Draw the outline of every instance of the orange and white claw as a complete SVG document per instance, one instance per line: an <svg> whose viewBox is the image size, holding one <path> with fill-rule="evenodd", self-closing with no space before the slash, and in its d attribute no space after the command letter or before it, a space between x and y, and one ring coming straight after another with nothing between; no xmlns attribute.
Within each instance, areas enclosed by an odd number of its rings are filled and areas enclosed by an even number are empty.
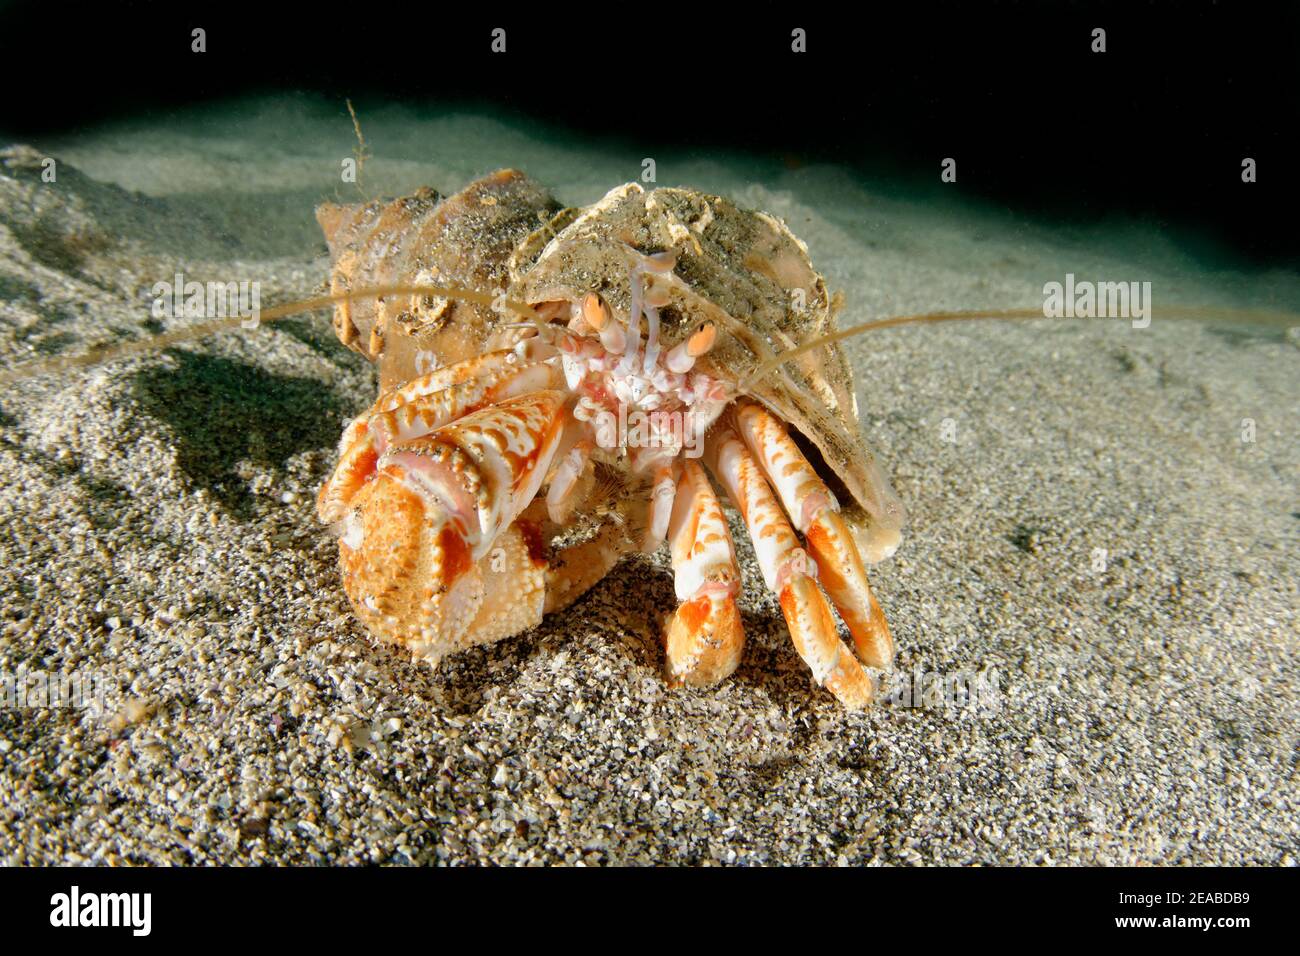
<svg viewBox="0 0 1300 956"><path fill-rule="evenodd" d="M380 456L375 474L352 496L340 525L340 559L345 589L360 618L378 637L401 644L418 657L431 661L463 647L497 640L540 621L546 594L546 564L527 528L513 522L536 494L558 443L564 392L541 391L477 411L428 435L393 445ZM491 576L501 565L511 568L505 579Z"/></svg>
<svg viewBox="0 0 1300 956"><path fill-rule="evenodd" d="M385 469L359 491L343 524L339 553L344 588L359 617L374 634L385 640L405 646L417 656L436 659L438 648L449 649L457 645L482 603L482 585L461 530L430 509L424 497L406 484L400 471Z"/></svg>
<svg viewBox="0 0 1300 956"><path fill-rule="evenodd" d="M666 666L671 683L710 687L732 674L740 662L744 643L743 627L736 602L741 580L723 510L701 466L693 459L685 459L680 466L667 535L671 553L676 594L681 603L665 627Z"/></svg>
<svg viewBox="0 0 1300 956"><path fill-rule="evenodd" d="M871 667L891 668L894 656L894 644L884 613L872 593L862 557L835 498L776 417L756 403L744 403L735 409L735 427L758 462L799 531L804 535L818 571L819 580L850 631L858 657Z"/></svg>
<svg viewBox="0 0 1300 956"><path fill-rule="evenodd" d="M778 596L795 648L812 672L815 679L846 706L855 709L867 705L875 694L870 678L839 637L832 613L812 576L813 568L758 464L730 424L723 421L710 434L707 447L712 468L740 512L754 546L756 556L768 588Z"/></svg>

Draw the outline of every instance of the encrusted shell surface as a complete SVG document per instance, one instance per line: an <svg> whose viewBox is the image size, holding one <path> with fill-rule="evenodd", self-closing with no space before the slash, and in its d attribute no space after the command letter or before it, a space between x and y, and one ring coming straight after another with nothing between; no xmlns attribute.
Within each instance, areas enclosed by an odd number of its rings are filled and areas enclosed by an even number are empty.
<svg viewBox="0 0 1300 956"><path fill-rule="evenodd" d="M508 263L517 246L561 208L548 192L521 172L505 169L484 177L449 198L427 188L395 200L346 205L323 204L315 211L333 258L332 293L401 284L451 285L491 293L504 290L508 282ZM335 311L335 329L342 343L379 363L381 390L398 385L433 367L454 363L494 347L502 335L501 326L517 317L505 317L483 304L423 295L393 295L338 304Z"/></svg>

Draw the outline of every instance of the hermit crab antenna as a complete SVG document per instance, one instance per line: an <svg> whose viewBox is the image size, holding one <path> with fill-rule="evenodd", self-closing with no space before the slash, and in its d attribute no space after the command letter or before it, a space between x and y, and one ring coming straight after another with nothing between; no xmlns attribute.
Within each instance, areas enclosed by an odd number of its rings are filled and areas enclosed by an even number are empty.
<svg viewBox="0 0 1300 956"><path fill-rule="evenodd" d="M30 378L80 367L87 367L159 350L244 326L250 319L245 316L234 316L204 322L140 339L91 349L83 353L28 362L0 372L0 386ZM471 302L516 313L539 326L543 324L541 316L528 304L493 294L451 285L399 284L330 294L284 304L260 311L257 317L258 324L324 308L340 302L352 302L392 295L429 295Z"/></svg>
<svg viewBox="0 0 1300 956"><path fill-rule="evenodd" d="M1033 309L947 311L893 317L866 322L815 338L768 358L742 379L738 386L739 392L746 392L763 377L794 359L822 347L866 332L904 325L987 319L1002 320L1052 318L1041 308ZM1295 325L1300 319L1296 314L1264 310L1248 310L1185 306L1173 306L1161 311L1162 317L1204 318L1274 325Z"/></svg>
<svg viewBox="0 0 1300 956"><path fill-rule="evenodd" d="M1039 308L1032 310L963 311L939 312L892 317L863 323L820 336L774 355L760 364L740 382L739 389L744 392L764 376L795 358L822 347L866 332L908 324L932 323L980 319L1015 319L1044 318L1043 310Z"/></svg>

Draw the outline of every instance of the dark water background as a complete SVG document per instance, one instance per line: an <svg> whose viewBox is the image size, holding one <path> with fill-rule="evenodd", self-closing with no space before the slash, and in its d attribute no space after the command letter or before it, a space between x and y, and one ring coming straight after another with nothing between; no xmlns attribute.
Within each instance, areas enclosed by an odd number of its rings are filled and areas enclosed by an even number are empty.
<svg viewBox="0 0 1300 956"><path fill-rule="evenodd" d="M353 100L363 114L392 103L419 110L474 109L613 149L749 153L791 166L833 161L912 198L955 188L938 180L941 159L957 158L959 191L1052 223L1084 225L1123 215L1175 230L1186 251L1211 266L1275 266L1300 259L1300 239L1293 221L1300 189L1289 141L1297 125L1299 11L1294 4L1020 5L930 7L751 4L725 12L678 6L604 5L598 10L529 7L312 5L297 11L225 4L123 4L72 11L18 2L0 9L0 55L22 87L0 114L0 132L13 139L66 134L110 120L143 119L239 97L300 92ZM1241 182L1241 162L1247 155L1257 161L1258 182ZM792 28L806 29L808 53L790 52ZM490 50L494 27L508 31L505 55ZM194 27L207 30L207 52L189 49ZM1106 53L1092 53L1092 29L1106 29Z"/></svg>

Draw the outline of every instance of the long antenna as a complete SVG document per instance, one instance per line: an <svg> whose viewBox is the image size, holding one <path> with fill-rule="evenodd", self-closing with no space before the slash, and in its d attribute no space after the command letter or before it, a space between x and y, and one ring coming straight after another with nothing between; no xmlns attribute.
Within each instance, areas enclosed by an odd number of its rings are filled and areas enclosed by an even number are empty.
<svg viewBox="0 0 1300 956"><path fill-rule="evenodd" d="M0 372L0 386L33 377L116 360L203 338L216 333L235 329L248 321L248 316L233 316L203 322L140 339L93 348L83 353L31 361ZM392 295L433 295L472 302L490 307L500 307L540 323L543 319L530 305L493 294L455 286L400 284L325 295L284 304L260 311L257 317L259 324L331 306L341 302L350 302Z"/></svg>
<svg viewBox="0 0 1300 956"><path fill-rule="evenodd" d="M740 382L739 390L745 392L764 376L795 358L822 347L866 332L903 325L986 319L1039 319L1060 318L1046 315L1041 307L1036 309L946 311L893 317L866 322L818 337L775 355L761 363ZM1176 306L1161 310L1162 316L1172 315L1207 318L1226 318L1238 322L1251 322L1273 325L1294 325L1300 323L1300 316L1290 313L1266 310L1249 310L1188 306Z"/></svg>
<svg viewBox="0 0 1300 956"><path fill-rule="evenodd" d="M781 352L761 363L741 381L739 388L743 392L765 375L795 358L821 347L870 331L908 324L912 324L981 319L1020 319L1043 318L1043 309L1038 309L938 312L894 317L866 322L815 338L793 348Z"/></svg>

